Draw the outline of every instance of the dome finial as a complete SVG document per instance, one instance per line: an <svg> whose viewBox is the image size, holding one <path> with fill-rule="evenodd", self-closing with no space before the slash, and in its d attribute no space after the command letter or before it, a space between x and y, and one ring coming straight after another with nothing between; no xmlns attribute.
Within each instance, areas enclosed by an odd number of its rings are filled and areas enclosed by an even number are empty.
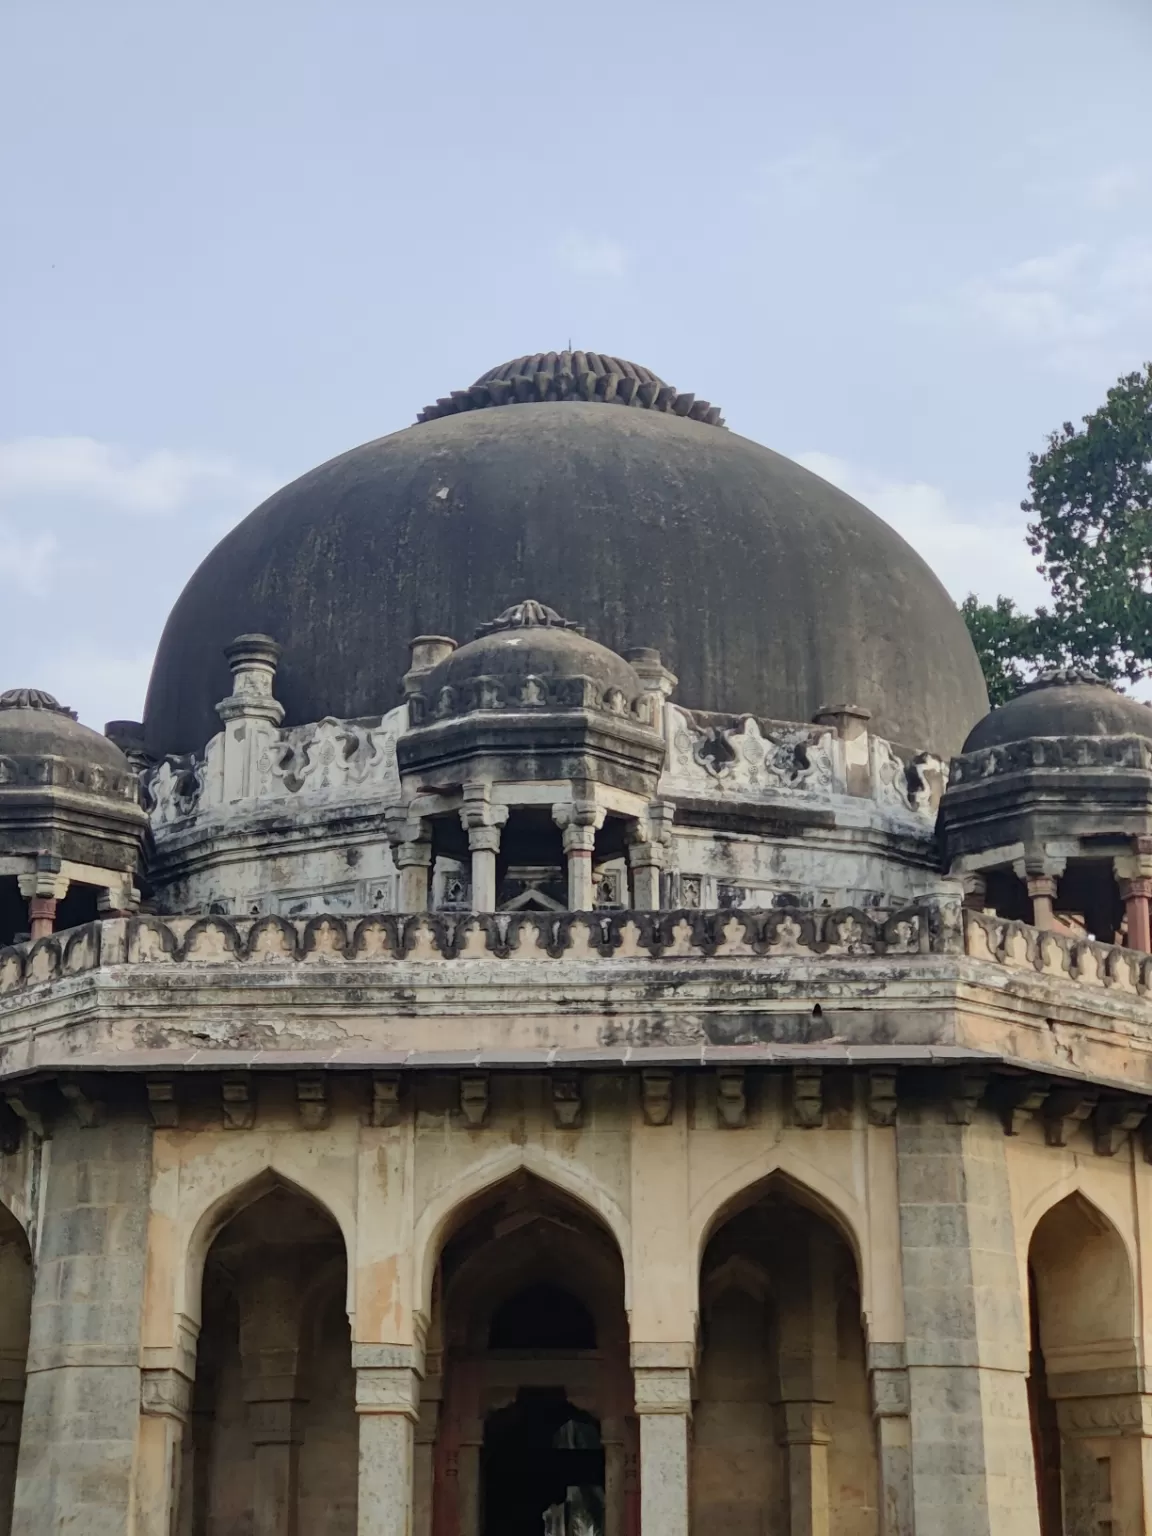
<svg viewBox="0 0 1152 1536"><path fill-rule="evenodd" d="M568 630L583 635L584 627L559 615L557 611L535 599L526 599L507 608L494 620L478 626L475 632L477 637L505 630L539 627Z"/></svg>
<svg viewBox="0 0 1152 1536"><path fill-rule="evenodd" d="M711 425L724 426L720 408L669 385L647 368L607 354L571 350L571 344L565 351L526 355L486 372L467 390L454 390L420 412L417 422L426 422L450 415L498 406L563 401L631 406L678 415Z"/></svg>
<svg viewBox="0 0 1152 1536"><path fill-rule="evenodd" d="M13 688L0 693L0 710L29 709L59 714L74 720L79 719L76 712L61 704L54 696L43 690L32 688Z"/></svg>

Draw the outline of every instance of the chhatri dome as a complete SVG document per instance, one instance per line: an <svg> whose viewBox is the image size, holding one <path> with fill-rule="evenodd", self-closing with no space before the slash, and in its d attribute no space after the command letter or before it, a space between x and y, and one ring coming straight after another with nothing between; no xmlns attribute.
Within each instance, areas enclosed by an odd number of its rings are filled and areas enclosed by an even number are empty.
<svg viewBox="0 0 1152 1536"><path fill-rule="evenodd" d="M151 756L197 750L218 726L214 706L228 683L222 648L239 632L263 631L285 647L276 682L288 723L379 714L392 705L412 635L442 630L463 637L508 606L534 595L591 625L599 641L616 651L654 646L679 678L679 697L697 708L805 721L824 705L850 703L869 710L878 733L918 749L954 752L988 706L980 669L961 617L936 576L895 531L848 495L770 449L724 429L718 408L667 385L649 370L604 354L565 351L517 359L425 408L416 424L340 455L278 491L219 543L191 579L171 614L159 648L146 708L146 743Z"/></svg>

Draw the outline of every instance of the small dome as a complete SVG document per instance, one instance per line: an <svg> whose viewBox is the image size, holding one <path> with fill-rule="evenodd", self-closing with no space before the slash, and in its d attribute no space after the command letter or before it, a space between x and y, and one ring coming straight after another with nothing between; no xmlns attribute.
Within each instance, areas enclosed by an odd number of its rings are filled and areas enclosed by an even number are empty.
<svg viewBox="0 0 1152 1536"><path fill-rule="evenodd" d="M61 705L51 694L38 689L14 688L0 694L0 756L19 758L59 758L74 764L82 764L132 777L133 770L123 752L106 737L78 722L75 712Z"/></svg>
<svg viewBox="0 0 1152 1536"><path fill-rule="evenodd" d="M494 620L479 627L476 638L457 649L431 669L420 684L427 717L440 718L481 710L570 709L597 709L616 714L633 714L644 688L637 674L621 656L585 636L581 627L535 599L510 606Z"/></svg>
<svg viewBox="0 0 1152 1536"><path fill-rule="evenodd" d="M1152 739L1152 707L1117 691L1094 673L1077 667L1046 670L1003 705L994 709L977 724L964 743L964 753L1034 737L1099 736L1140 736Z"/></svg>

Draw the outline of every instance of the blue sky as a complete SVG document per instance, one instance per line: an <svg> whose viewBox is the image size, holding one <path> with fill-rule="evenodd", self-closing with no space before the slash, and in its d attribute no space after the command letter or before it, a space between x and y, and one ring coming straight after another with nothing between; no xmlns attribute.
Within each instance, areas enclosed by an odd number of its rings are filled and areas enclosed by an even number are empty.
<svg viewBox="0 0 1152 1536"><path fill-rule="evenodd" d="M1115 377L1152 357L1152 10L1146 0L888 0L683 4L670 0L582 4L208 1L177 7L117 0L14 0L0 9L0 106L4 196L0 204L0 686L47 686L91 723L140 713L151 653L179 587L218 537L273 488L345 448L408 424L424 404L510 356L567 344L627 355L724 408L730 426L803 461L864 499L923 551L952 590L1043 598L1021 535L1027 456L1057 424L1093 408Z"/></svg>

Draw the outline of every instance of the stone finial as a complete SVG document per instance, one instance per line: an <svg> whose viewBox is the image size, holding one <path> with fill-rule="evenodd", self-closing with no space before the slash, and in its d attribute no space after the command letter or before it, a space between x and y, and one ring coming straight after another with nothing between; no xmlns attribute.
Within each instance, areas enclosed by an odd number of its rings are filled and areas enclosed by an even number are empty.
<svg viewBox="0 0 1152 1536"><path fill-rule="evenodd" d="M405 698L410 698L419 693L422 679L437 665L448 657L457 647L457 642L451 637L439 635L418 635L410 641L410 665L402 680L402 685Z"/></svg>
<svg viewBox="0 0 1152 1536"><path fill-rule="evenodd" d="M1039 671L1035 677L1024 683L1018 688L1014 697L1019 697L1028 693L1052 687L1085 686L1103 687L1115 692L1113 684L1086 666L1071 665L1045 668Z"/></svg>
<svg viewBox="0 0 1152 1536"><path fill-rule="evenodd" d="M273 696L273 683L281 653L281 646L271 637L261 634L242 634L226 647L224 652L233 674L233 693L215 706L220 718L225 721L241 717L263 718L277 726L283 720L284 708Z"/></svg>
<svg viewBox="0 0 1152 1536"><path fill-rule="evenodd" d="M724 426L720 408L669 385L647 368L608 354L568 350L522 356L488 371L468 389L454 390L423 410L416 420L424 422L468 411L521 404L569 401L627 406L674 414L711 425Z"/></svg>
<svg viewBox="0 0 1152 1536"><path fill-rule="evenodd" d="M871 717L871 711L854 703L835 703L823 705L814 715L813 722L835 731L845 740L853 740L864 732Z"/></svg>
<svg viewBox="0 0 1152 1536"><path fill-rule="evenodd" d="M477 627L476 632L477 637L503 631L521 628L557 628L571 631L583 635L584 627L575 622L564 618L554 609L534 599L526 599L505 609L497 618Z"/></svg>
<svg viewBox="0 0 1152 1536"><path fill-rule="evenodd" d="M644 686L646 692L659 694L666 698L671 698L678 681L677 676L663 664L659 650L649 647L633 647L623 653Z"/></svg>

